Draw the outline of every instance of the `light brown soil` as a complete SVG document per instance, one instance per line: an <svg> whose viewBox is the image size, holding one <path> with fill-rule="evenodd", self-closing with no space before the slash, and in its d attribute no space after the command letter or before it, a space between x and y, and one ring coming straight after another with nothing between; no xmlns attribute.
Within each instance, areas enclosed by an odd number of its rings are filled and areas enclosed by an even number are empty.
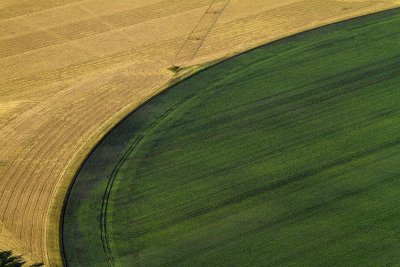
<svg viewBox="0 0 400 267"><path fill-rule="evenodd" d="M12 249L19 253L24 253L27 259L49 263L54 266L59 264L58 221L65 192L76 170L95 143L114 125L130 111L165 87L175 74L167 69L173 65L191 66L217 60L291 34L336 21L398 6L400 1L356 0L199 0L195 1L183 0L120 0L116 1L100 0L37 0L33 1L3 0L0 4L0 249Z"/></svg>

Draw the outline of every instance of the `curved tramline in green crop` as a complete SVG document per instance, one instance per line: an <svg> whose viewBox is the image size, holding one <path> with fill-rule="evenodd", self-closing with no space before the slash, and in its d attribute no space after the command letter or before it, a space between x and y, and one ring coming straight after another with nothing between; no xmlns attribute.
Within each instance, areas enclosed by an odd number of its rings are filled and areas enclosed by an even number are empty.
<svg viewBox="0 0 400 267"><path fill-rule="evenodd" d="M400 208L398 204L400 183L400 10L397 9L332 25L287 38L253 50L205 70L171 88L142 106L119 125L99 144L82 167L70 192L64 215L63 241L66 263L70 266L181 266L324 266L341 265L345 266L392 265L400 261Z"/></svg>

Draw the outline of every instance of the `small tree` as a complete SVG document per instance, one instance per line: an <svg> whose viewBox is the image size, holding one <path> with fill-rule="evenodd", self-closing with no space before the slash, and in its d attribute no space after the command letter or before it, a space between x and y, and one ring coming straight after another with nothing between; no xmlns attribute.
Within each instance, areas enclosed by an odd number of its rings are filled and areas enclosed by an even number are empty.
<svg viewBox="0 0 400 267"><path fill-rule="evenodd" d="M172 65L172 66L168 68L171 72L177 73L181 71L183 69L181 67L176 65Z"/></svg>
<svg viewBox="0 0 400 267"><path fill-rule="evenodd" d="M12 251L0 251L0 267L19 267L24 266L26 262L23 260L21 256L13 256L13 255ZM37 263L29 266L30 267L37 267L45 265L42 263Z"/></svg>

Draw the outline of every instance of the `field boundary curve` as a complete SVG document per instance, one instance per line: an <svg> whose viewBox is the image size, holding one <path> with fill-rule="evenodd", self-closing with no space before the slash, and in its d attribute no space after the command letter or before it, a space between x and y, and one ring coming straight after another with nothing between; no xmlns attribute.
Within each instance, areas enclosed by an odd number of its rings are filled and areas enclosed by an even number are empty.
<svg viewBox="0 0 400 267"><path fill-rule="evenodd" d="M109 130L93 147L79 166L68 187L64 195L64 199L59 220L59 236L60 234L59 242L62 262L63 266L67 266L65 255L65 249L63 245L63 230L66 207L73 187L78 177L88 160L96 149L101 145L111 132L126 120L131 115L156 98L164 94L171 89L187 80L196 76L212 68L230 60L260 48L284 41L315 30L335 25L344 22L348 22L365 17L394 12L400 9L400 7L397 7L377 12L366 14L324 25L310 29L285 37L266 43L228 57L206 63L198 66L200 68L193 73L189 73L187 76L179 77L175 77L158 92L151 96L145 101L129 112L118 122L113 126Z"/></svg>
<svg viewBox="0 0 400 267"><path fill-rule="evenodd" d="M109 264L113 267L114 258L112 254L112 250L110 247L110 241L107 230L107 211L110 197L114 182L119 171L122 166L127 159L141 141L146 134L146 132L151 131L160 122L178 107L188 101L192 99L196 95L189 95L189 96L176 104L169 109L164 113L142 133L138 135L129 147L122 156L113 170L109 178L106 189L103 196L102 200L102 204L100 218L101 237L103 249Z"/></svg>

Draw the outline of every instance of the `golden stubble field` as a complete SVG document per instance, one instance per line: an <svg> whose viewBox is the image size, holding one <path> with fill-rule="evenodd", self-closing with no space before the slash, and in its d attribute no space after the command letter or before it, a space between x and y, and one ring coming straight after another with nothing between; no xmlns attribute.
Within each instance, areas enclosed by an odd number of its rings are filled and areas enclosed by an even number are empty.
<svg viewBox="0 0 400 267"><path fill-rule="evenodd" d="M112 126L141 103L162 90L176 75L167 69L172 65L194 66L217 60L254 47L301 31L348 18L399 6L400 1L356 0L184 0L95 0L37 0L33 1L1 0L0 5L0 249L12 249L29 260L42 261L53 266L60 264L58 231L60 211L67 188L79 166L91 149Z"/></svg>

